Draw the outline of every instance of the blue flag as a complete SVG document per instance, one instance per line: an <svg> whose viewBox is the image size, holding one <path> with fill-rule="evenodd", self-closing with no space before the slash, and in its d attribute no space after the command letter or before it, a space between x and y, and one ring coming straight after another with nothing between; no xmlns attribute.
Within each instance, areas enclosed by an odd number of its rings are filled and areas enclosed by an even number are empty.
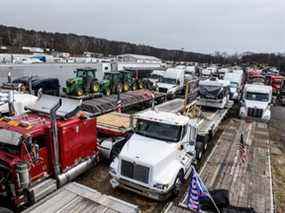
<svg viewBox="0 0 285 213"><path fill-rule="evenodd" d="M200 206L199 201L204 198L209 196L208 191L204 184L199 177L199 176L194 167L192 169L192 176L190 180L190 184L188 194L188 200L187 204L188 208L195 210L198 212L200 212Z"/></svg>

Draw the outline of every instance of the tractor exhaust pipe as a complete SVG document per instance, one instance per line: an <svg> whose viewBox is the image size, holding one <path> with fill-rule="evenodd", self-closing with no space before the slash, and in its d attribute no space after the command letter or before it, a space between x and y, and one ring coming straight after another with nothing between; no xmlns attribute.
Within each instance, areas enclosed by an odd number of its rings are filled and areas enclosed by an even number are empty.
<svg viewBox="0 0 285 213"><path fill-rule="evenodd" d="M58 103L50 110L50 116L52 131L53 146L54 156L54 171L56 176L58 176L60 173L59 153L59 147L58 132L57 125L56 112L62 105L62 99L59 99Z"/></svg>

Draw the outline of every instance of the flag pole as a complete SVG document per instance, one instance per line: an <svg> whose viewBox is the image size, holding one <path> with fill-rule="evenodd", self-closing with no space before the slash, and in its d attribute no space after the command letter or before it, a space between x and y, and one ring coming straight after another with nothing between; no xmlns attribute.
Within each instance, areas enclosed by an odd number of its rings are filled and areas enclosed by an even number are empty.
<svg viewBox="0 0 285 213"><path fill-rule="evenodd" d="M217 213L221 213L219 209L211 195L208 190L207 187L203 187L205 188L208 195L208 196L213 204L217 211ZM204 185L204 184L196 170L192 165L192 169L194 169L194 173L195 171L200 182L201 183Z"/></svg>

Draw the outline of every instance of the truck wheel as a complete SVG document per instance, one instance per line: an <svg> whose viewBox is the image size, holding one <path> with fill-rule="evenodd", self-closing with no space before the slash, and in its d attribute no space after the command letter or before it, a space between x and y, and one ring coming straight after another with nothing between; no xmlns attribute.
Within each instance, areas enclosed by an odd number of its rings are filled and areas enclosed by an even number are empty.
<svg viewBox="0 0 285 213"><path fill-rule="evenodd" d="M109 88L105 90L105 94L106 96L110 96L111 94L111 90Z"/></svg>
<svg viewBox="0 0 285 213"><path fill-rule="evenodd" d="M180 170L176 178L174 183L174 187L173 192L174 196L178 196L182 188L183 183L184 181L183 182L184 175L182 170Z"/></svg>
<svg viewBox="0 0 285 213"><path fill-rule="evenodd" d="M100 89L100 86L98 82L97 81L93 81L91 84L90 89L91 93L98 93Z"/></svg>
<svg viewBox="0 0 285 213"><path fill-rule="evenodd" d="M77 89L76 92L76 96L82 96L84 93L82 89Z"/></svg>
<svg viewBox="0 0 285 213"><path fill-rule="evenodd" d="M199 162L202 158L203 154L203 150L204 146L203 143L199 142L197 142L196 147L196 157Z"/></svg>
<svg viewBox="0 0 285 213"><path fill-rule="evenodd" d="M206 140L204 143L203 149L204 153L206 151L208 146L208 142Z"/></svg>

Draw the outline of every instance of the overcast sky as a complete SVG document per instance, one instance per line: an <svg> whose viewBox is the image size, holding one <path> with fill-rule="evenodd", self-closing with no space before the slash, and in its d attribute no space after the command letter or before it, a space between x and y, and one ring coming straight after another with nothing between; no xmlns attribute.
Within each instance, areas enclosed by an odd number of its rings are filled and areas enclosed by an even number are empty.
<svg viewBox="0 0 285 213"><path fill-rule="evenodd" d="M285 52L285 0L1 0L0 9L0 24L17 26L31 29L82 34L114 40L126 41L174 49L182 49L206 53L212 53L216 51L225 51L231 53L248 51L263 52Z"/></svg>

